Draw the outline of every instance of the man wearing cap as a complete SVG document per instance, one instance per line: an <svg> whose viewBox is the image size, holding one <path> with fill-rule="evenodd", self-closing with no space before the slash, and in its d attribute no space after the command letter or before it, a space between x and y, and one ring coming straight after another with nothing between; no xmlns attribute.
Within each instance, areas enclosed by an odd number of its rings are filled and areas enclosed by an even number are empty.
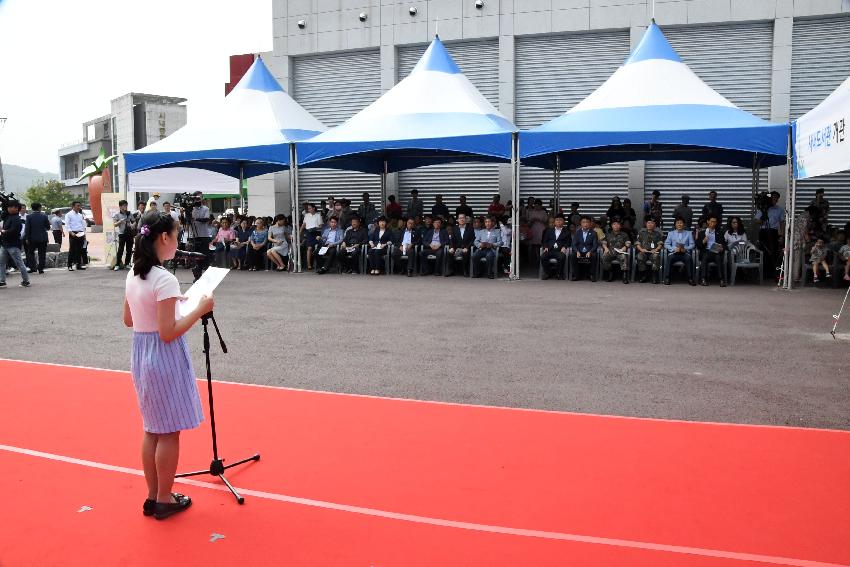
<svg viewBox="0 0 850 567"><path fill-rule="evenodd" d="M418 197L419 192L416 188L411 191L411 197L406 209L406 217L415 219L423 216L424 212L424 204Z"/></svg>
<svg viewBox="0 0 850 567"><path fill-rule="evenodd" d="M611 230L602 242L603 249L602 262L602 269L607 272L607 282L613 281L613 261L619 261L623 281L624 285L629 283L629 249L632 244L628 234L621 230L622 225L619 217L614 217L611 226Z"/></svg>
<svg viewBox="0 0 850 567"><path fill-rule="evenodd" d="M661 266L664 237L662 232L656 228L655 218L647 217L645 228L641 229L638 235L636 247L637 251L637 268L640 273L640 283L646 282L648 278L648 274L646 273L647 263L651 266L653 273L653 283L661 283L657 276Z"/></svg>
<svg viewBox="0 0 850 567"><path fill-rule="evenodd" d="M30 282L28 272L23 260L21 250L22 243L21 234L24 225L20 216L20 203L10 200L7 204L5 218L0 225L0 287L6 287L6 265L8 256L21 274L22 278L21 287L30 287Z"/></svg>

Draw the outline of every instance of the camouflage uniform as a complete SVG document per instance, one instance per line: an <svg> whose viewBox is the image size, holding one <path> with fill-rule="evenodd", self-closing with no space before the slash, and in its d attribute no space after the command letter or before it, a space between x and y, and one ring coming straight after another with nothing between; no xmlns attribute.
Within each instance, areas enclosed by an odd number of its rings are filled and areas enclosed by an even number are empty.
<svg viewBox="0 0 850 567"><path fill-rule="evenodd" d="M646 268L646 262L650 262L652 266L653 271L658 271L661 266L662 252L664 240L663 234L660 230L656 229L651 232L644 228L640 230L638 237L638 245L645 250L658 250L657 255L650 252L637 252L637 259L638 262L637 267L640 272L644 272Z"/></svg>
<svg viewBox="0 0 850 567"><path fill-rule="evenodd" d="M631 244L630 238L628 234L622 230L616 233L612 231L608 233L605 241L609 250L602 255L602 267L604 271L610 271L615 260L620 262L620 267L624 274L628 274L628 265L629 255L617 252L615 249L625 249L626 243Z"/></svg>

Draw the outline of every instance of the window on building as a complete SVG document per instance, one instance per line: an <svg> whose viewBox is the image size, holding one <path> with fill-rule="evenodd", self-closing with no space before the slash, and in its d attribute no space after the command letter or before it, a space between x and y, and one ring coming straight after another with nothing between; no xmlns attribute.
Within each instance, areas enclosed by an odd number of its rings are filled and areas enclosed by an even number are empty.
<svg viewBox="0 0 850 567"><path fill-rule="evenodd" d="M93 141L96 139L96 135L95 126L94 124L88 124L87 127L86 135L87 141Z"/></svg>

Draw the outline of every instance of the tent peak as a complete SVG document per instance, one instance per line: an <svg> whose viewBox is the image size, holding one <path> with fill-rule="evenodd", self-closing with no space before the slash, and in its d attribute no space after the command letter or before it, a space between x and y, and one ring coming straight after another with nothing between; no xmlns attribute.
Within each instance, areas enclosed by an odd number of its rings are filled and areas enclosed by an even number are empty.
<svg viewBox="0 0 850 567"><path fill-rule="evenodd" d="M626 65L643 61L656 59L667 60L675 62L681 62L681 60L664 35L660 28L653 19L636 48L632 52L625 62Z"/></svg>
<svg viewBox="0 0 850 567"><path fill-rule="evenodd" d="M432 71L441 72L449 74L461 74L461 71L448 52L437 34L431 43L419 61L410 74L412 75L420 71Z"/></svg>
<svg viewBox="0 0 850 567"><path fill-rule="evenodd" d="M235 87L232 92L242 89L248 89L264 92L285 91L273 76L265 64L261 57L258 57Z"/></svg>

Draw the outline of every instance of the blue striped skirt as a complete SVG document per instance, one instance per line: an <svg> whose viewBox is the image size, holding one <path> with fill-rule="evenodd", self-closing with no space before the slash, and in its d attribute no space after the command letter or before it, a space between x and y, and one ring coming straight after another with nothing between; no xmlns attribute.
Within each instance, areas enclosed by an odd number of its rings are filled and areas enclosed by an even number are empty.
<svg viewBox="0 0 850 567"><path fill-rule="evenodd" d="M167 344L160 339L158 332L134 332L131 362L131 371L140 409L142 414L144 430L149 433L162 434L195 428L203 421L203 412L188 347L184 335Z"/></svg>

